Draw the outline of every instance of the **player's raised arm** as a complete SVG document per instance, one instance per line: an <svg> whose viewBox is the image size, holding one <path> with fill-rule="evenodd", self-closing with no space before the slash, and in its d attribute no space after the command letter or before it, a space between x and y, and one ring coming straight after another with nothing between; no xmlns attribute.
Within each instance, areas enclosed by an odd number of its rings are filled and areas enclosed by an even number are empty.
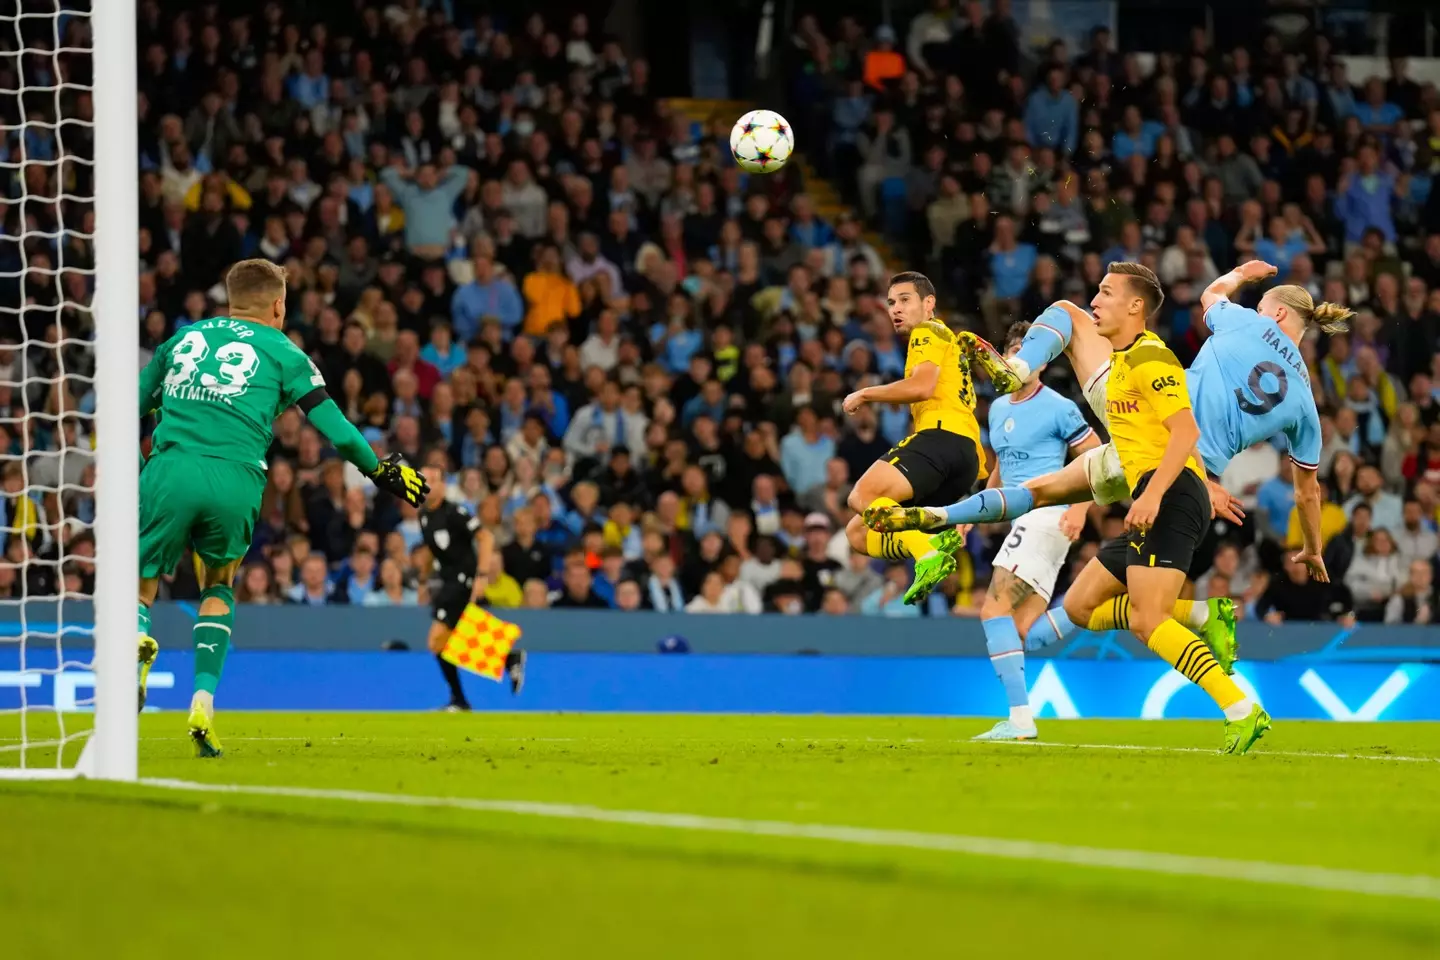
<svg viewBox="0 0 1440 960"><path fill-rule="evenodd" d="M1278 270L1275 266L1259 260L1251 260L1216 278L1202 293L1201 300L1202 308L1208 318L1209 312L1214 305L1230 299L1245 284L1269 278L1277 274Z"/></svg>

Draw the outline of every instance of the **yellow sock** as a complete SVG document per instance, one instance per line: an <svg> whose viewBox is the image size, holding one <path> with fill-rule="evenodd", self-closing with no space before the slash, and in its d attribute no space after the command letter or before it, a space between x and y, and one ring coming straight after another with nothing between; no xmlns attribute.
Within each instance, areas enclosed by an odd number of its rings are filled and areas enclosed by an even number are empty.
<svg viewBox="0 0 1440 960"><path fill-rule="evenodd" d="M1130 599L1127 595L1123 594L1103 603L1093 612L1087 626L1092 631L1129 630Z"/></svg>
<svg viewBox="0 0 1440 960"><path fill-rule="evenodd" d="M866 531L866 553L874 558L890 561L898 561L906 559L909 555L904 546L898 539L898 535L890 533L881 533L871 530Z"/></svg>
<svg viewBox="0 0 1440 960"><path fill-rule="evenodd" d="M905 552L901 555L918 559L934 550L929 543L931 535L923 531L913 530L895 532L892 536ZM870 505L871 509L899 506L897 502L887 497L878 497Z"/></svg>
<svg viewBox="0 0 1440 960"><path fill-rule="evenodd" d="M1122 595L1104 603L1094 611L1087 626L1091 631L1125 630L1130 628L1130 600L1128 595ZM1189 627L1201 626L1192 619L1197 612L1206 610L1205 601L1178 600L1172 608L1172 616L1174 620Z"/></svg>
<svg viewBox="0 0 1440 960"><path fill-rule="evenodd" d="M1148 646L1187 678L1204 690L1223 710L1243 700L1245 695L1230 677L1225 675L1206 644L1175 619L1166 619L1151 635Z"/></svg>

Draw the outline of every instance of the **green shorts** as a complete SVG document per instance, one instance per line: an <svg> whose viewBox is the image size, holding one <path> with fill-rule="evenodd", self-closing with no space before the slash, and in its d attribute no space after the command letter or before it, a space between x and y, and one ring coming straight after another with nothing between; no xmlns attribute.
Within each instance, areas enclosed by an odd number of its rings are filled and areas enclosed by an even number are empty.
<svg viewBox="0 0 1440 960"><path fill-rule="evenodd" d="M165 453L150 460L140 474L139 541L140 576L148 580L172 573L187 549L191 549L207 567L216 568L244 556L250 547L266 483L266 474L255 464Z"/></svg>

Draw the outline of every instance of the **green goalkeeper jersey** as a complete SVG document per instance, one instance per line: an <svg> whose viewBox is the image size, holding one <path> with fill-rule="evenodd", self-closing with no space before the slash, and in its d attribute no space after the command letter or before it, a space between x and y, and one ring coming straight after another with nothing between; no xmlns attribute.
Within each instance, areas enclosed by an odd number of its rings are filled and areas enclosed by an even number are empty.
<svg viewBox="0 0 1440 960"><path fill-rule="evenodd" d="M310 358L278 329L250 321L222 317L205 320L183 328L156 350L154 357L140 375L141 413L159 410L159 424L153 436L153 454L176 452L266 467L266 453L272 441L273 422L283 410L313 396L324 398L324 377Z"/></svg>

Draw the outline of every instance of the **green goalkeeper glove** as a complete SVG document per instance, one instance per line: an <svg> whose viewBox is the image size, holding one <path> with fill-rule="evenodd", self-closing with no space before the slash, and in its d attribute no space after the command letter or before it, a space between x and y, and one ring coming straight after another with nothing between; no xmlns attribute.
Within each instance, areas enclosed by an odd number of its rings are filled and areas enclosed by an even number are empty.
<svg viewBox="0 0 1440 960"><path fill-rule="evenodd" d="M421 474L403 462L399 453L393 453L381 461L370 477L377 487L385 490L413 506L420 506L429 495L429 484Z"/></svg>

